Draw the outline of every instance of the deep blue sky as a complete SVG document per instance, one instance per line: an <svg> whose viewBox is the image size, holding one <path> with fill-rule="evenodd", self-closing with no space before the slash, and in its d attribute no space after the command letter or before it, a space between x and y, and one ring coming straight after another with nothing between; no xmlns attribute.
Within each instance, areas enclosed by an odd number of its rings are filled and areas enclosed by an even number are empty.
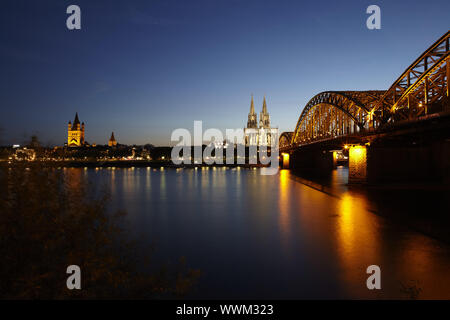
<svg viewBox="0 0 450 320"><path fill-rule="evenodd" d="M74 119L75 110L86 124L86 140L92 143L105 144L113 130L119 143L168 145L173 128L192 128L194 120L204 120L204 126L222 129L245 127L252 92L255 97L256 111L260 112L265 93L272 124L282 131L293 130L302 108L316 94L325 90L352 90L385 89L430 45L450 28L450 0L406 1L367 1L199 0L119 0L63 0L41 1L2 0L0 6L0 144L23 143L30 134L37 134L44 144L63 144L66 139L67 122ZM69 31L66 27L66 7L71 4L80 5L82 12L82 31ZM382 30L366 29L366 7L371 4L380 5L382 13Z"/></svg>

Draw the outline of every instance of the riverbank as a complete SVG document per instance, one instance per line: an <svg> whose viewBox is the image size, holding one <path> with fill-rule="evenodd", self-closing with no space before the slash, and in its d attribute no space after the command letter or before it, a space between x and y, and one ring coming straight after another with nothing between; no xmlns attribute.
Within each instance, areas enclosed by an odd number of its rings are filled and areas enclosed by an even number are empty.
<svg viewBox="0 0 450 320"><path fill-rule="evenodd" d="M231 168L236 167L251 168L266 167L266 165L256 164L217 164L215 163L210 165L205 163L199 164L185 164L175 165L171 160L123 160L101 161L80 160L78 161L71 160L51 161L45 160L47 161L30 161L10 162L4 161L0 162L0 165L10 165L13 163L38 163L47 167L84 168L82 167L93 168L110 168L114 167L121 168L142 167L161 168L161 167L168 168L184 168L207 167L229 167Z"/></svg>

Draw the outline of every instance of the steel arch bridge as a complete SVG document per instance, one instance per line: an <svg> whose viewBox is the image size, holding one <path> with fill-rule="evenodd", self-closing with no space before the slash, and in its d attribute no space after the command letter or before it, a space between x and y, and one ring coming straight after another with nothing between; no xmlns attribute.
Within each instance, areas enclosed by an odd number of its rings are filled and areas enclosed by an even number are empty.
<svg viewBox="0 0 450 320"><path fill-rule="evenodd" d="M280 135L279 140L279 147L281 148L285 148L290 146L292 139L293 132L284 132Z"/></svg>
<svg viewBox="0 0 450 320"><path fill-rule="evenodd" d="M291 144L305 144L317 141L360 132L368 127L368 116L375 103L384 93L384 91L327 91L318 94L309 101L303 110L297 123L296 128L292 137Z"/></svg>
<svg viewBox="0 0 450 320"><path fill-rule="evenodd" d="M406 121L418 121L431 114L450 112L449 99L450 55L449 45L450 31L448 31L412 63L391 86L387 91L376 90L368 91L328 91L317 94L305 106L299 118L293 135L287 132L280 135L280 148L290 148L323 140L331 139L356 134L362 134L371 130L379 130ZM286 146L286 140L290 137L290 145Z"/></svg>

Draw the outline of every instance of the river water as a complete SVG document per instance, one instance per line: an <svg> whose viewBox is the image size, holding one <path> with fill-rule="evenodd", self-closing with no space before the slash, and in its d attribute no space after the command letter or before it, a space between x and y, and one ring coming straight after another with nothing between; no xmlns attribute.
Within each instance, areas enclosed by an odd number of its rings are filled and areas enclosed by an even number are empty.
<svg viewBox="0 0 450 320"><path fill-rule="evenodd" d="M333 174L331 186L326 187L298 178L285 169L272 176L261 175L259 169L224 168L172 169L164 168L68 169L75 175L86 176L97 185L107 185L111 194L113 208L127 210L127 228L145 244L155 244L155 260L165 262L176 262L179 257L185 256L189 267L201 269L202 276L191 298L284 298L288 299L313 298L383 298L410 298L418 294L418 298L450 298L450 246L383 216L378 215L370 198L363 193L353 192L345 185L348 169L338 168ZM381 267L381 290L368 290L366 286L366 268L372 264Z"/></svg>

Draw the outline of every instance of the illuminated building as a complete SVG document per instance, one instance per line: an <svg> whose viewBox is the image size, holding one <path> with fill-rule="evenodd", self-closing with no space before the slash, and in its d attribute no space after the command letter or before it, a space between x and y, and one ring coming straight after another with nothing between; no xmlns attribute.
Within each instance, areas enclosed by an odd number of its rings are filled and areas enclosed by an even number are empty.
<svg viewBox="0 0 450 320"><path fill-rule="evenodd" d="M252 145L263 146L271 146L272 142L277 141L278 137L278 128L270 128L270 116L267 110L267 104L264 96L262 110L260 113L259 127L258 125L257 116L254 106L253 96L252 94L251 101L250 112L248 115L247 127L244 129L244 133L245 141L246 146ZM274 141L272 141L272 136L275 135Z"/></svg>
<svg viewBox="0 0 450 320"><path fill-rule="evenodd" d="M67 145L70 147L76 147L83 146L85 143L85 126L84 122L80 124L79 117L78 119L78 114L76 113L73 125L69 120L68 127L68 136Z"/></svg>
<svg viewBox="0 0 450 320"><path fill-rule="evenodd" d="M113 147L111 146L115 146L117 145L117 141L116 141L114 136L114 132L112 132L111 136L108 142L108 146Z"/></svg>

